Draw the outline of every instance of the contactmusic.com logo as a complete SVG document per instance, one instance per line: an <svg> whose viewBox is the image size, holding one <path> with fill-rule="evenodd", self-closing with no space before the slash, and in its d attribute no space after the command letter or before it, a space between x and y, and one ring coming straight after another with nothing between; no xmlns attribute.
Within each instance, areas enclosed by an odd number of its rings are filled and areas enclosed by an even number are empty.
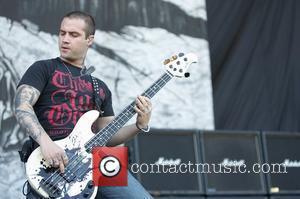
<svg viewBox="0 0 300 199"><path fill-rule="evenodd" d="M92 152L93 158L93 180L95 186L127 186L127 177L128 151L127 147L95 147Z"/></svg>

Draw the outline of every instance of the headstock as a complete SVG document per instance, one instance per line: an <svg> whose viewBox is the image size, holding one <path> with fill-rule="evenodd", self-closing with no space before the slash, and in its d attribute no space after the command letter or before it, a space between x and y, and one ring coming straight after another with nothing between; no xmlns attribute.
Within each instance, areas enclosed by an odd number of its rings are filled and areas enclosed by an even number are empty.
<svg viewBox="0 0 300 199"><path fill-rule="evenodd" d="M186 72L188 68L192 63L196 63L198 60L197 56L193 53L183 54L185 53L179 53L178 55L174 55L171 57L165 60L164 63L166 70L171 74L176 77L184 77L182 76L188 77L189 75L190 74Z"/></svg>

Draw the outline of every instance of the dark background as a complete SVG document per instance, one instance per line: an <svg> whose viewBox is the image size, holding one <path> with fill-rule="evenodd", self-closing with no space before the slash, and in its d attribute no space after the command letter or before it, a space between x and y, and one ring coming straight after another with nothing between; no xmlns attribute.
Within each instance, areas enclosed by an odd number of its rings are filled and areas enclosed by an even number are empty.
<svg viewBox="0 0 300 199"><path fill-rule="evenodd" d="M300 77L299 79L300 69L299 42L300 38L300 15L298 11L300 8L300 1L294 0L249 0L245 1L233 0L207 0L208 28L208 36L210 49L213 89L215 129L256 130L300 131L300 124L299 120L300 116Z"/></svg>

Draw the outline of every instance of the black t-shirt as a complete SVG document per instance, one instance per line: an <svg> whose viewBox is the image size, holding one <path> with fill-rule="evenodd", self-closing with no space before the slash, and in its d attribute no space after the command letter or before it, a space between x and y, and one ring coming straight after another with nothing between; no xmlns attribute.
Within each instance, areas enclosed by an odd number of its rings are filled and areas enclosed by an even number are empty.
<svg viewBox="0 0 300 199"><path fill-rule="evenodd" d="M26 84L32 86L40 91L41 95L33 108L37 116L40 123L51 138L56 139L63 138L70 134L78 120L84 113L90 110L96 109L94 95L94 91L92 81L92 77L89 75L81 75L80 73L81 69L66 62L64 62L59 58L38 61L29 67L20 81L18 85ZM106 84L102 80L97 79L100 88L99 89L100 106L102 111L103 111L102 116L113 116L114 114L112 106L111 93Z"/></svg>

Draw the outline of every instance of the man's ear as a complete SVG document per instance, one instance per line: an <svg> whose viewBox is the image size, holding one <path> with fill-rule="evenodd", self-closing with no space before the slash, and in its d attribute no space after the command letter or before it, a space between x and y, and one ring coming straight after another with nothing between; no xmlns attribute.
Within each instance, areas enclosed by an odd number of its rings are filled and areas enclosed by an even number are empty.
<svg viewBox="0 0 300 199"><path fill-rule="evenodd" d="M94 39L94 35L89 35L87 39L88 41L88 46L90 47L93 43Z"/></svg>

